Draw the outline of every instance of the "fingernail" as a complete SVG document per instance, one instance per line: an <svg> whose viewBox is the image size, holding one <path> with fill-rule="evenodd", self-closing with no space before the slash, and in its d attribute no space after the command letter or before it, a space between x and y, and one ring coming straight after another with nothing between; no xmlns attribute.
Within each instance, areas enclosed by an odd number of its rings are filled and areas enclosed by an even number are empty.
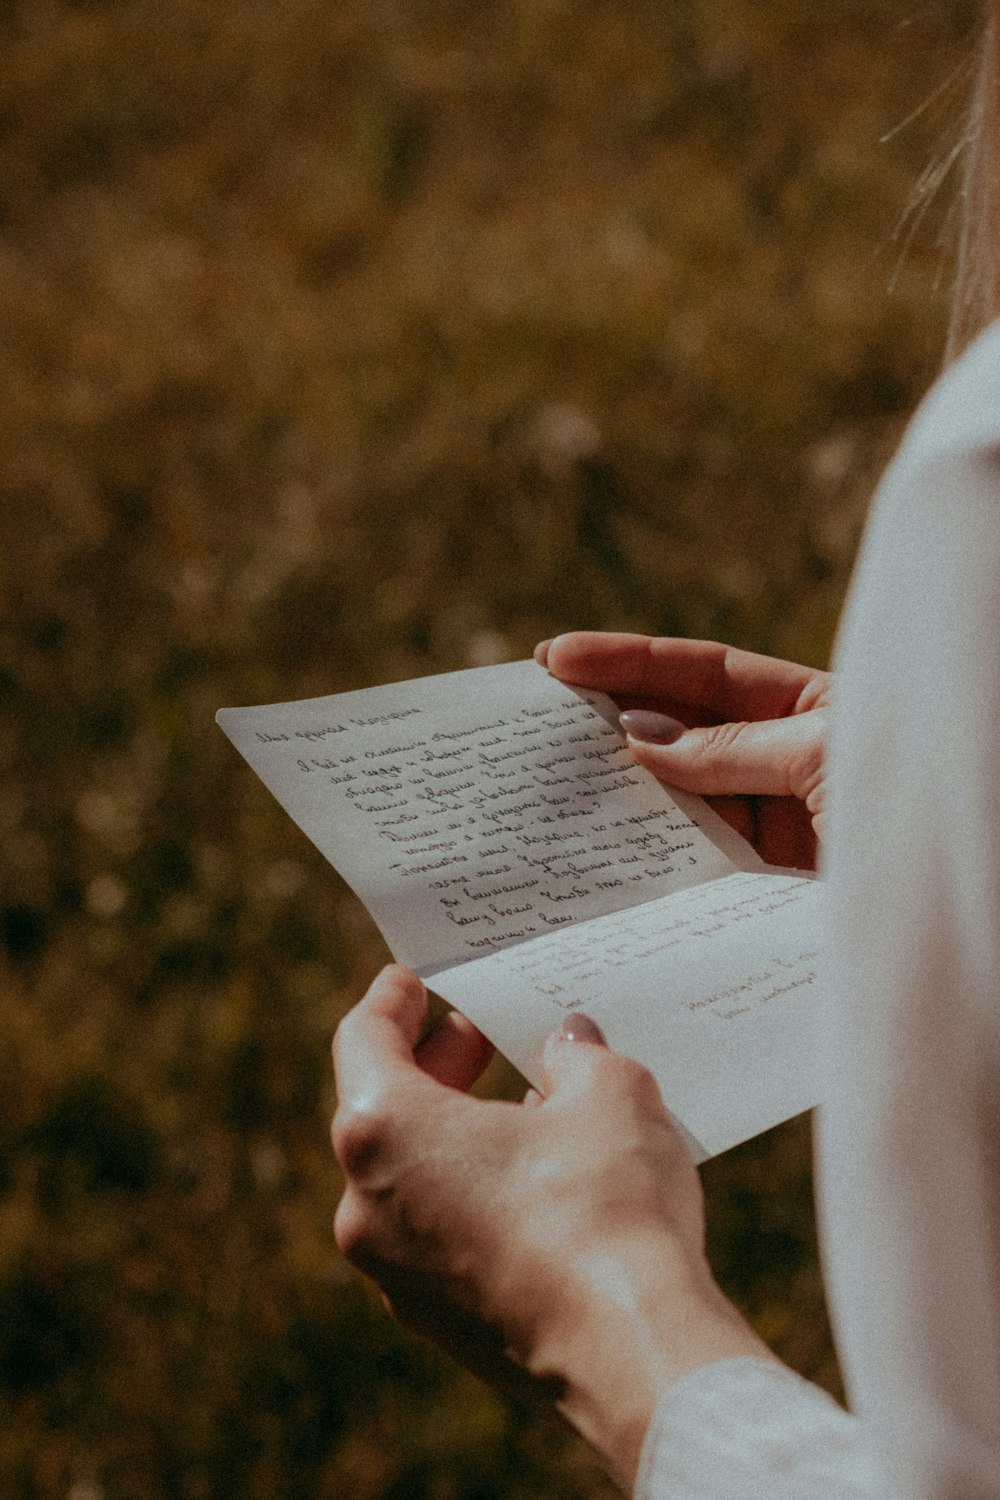
<svg viewBox="0 0 1000 1500"><path fill-rule="evenodd" d="M628 710L620 715L619 722L622 729L629 737L647 743L662 745L669 745L686 733L686 726L672 717L651 711L639 710Z"/></svg>
<svg viewBox="0 0 1000 1500"><path fill-rule="evenodd" d="M546 665L549 650L552 643L551 639L547 639L538 643L535 647L533 653L534 660L542 666Z"/></svg>
<svg viewBox="0 0 1000 1500"><path fill-rule="evenodd" d="M600 1045L607 1045L604 1036L600 1028L589 1017L582 1013L572 1012L564 1018L559 1034L561 1041L584 1042Z"/></svg>

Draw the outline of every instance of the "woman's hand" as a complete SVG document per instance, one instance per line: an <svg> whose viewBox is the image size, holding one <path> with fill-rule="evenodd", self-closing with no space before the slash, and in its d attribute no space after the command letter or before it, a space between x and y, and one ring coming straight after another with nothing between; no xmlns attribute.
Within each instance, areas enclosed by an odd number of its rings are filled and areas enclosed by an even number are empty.
<svg viewBox="0 0 1000 1500"><path fill-rule="evenodd" d="M607 692L624 711L622 723L634 758L664 782L701 795L770 863L803 869L816 867L817 839L822 837L825 787L825 749L831 687L831 674L711 642L610 633L572 632L536 647L535 658L561 681Z"/></svg>
<svg viewBox="0 0 1000 1500"><path fill-rule="evenodd" d="M424 984L408 969L390 966L340 1025L333 1046L339 1101L332 1138L347 1181L334 1226L344 1254L375 1280L400 1319L437 1341L478 1374L512 1395L549 1404L590 1441L619 1482L631 1486L644 1434L660 1395L682 1374L714 1359L769 1352L716 1286L705 1259L701 1181L646 1069L610 1052L588 1018L572 1016L547 1046L545 1097L531 1091L522 1104L478 1100L464 1093L487 1062L491 1049L471 1023L453 1011L418 1044L427 1009Z"/></svg>

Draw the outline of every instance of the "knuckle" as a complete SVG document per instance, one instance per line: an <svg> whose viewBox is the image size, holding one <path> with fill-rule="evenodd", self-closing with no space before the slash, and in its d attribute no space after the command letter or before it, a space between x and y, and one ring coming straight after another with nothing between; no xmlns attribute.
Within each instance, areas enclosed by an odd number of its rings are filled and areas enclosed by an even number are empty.
<svg viewBox="0 0 1000 1500"><path fill-rule="evenodd" d="M335 1065L342 1054L355 1022L356 1007L352 1007L339 1021L334 1032L332 1042L332 1054Z"/></svg>
<svg viewBox="0 0 1000 1500"><path fill-rule="evenodd" d="M360 1267L369 1263L376 1236L374 1218L370 1204L348 1187L339 1202L334 1219L334 1238L339 1249L348 1261Z"/></svg>
<svg viewBox="0 0 1000 1500"><path fill-rule="evenodd" d="M750 726L746 721L737 721L707 727L700 732L700 742L703 753L709 756L719 756L732 750L745 736Z"/></svg>
<svg viewBox="0 0 1000 1500"><path fill-rule="evenodd" d="M624 1059L623 1080L630 1093L643 1103L660 1102L660 1094L659 1087L652 1073L646 1066L631 1058Z"/></svg>
<svg viewBox="0 0 1000 1500"><path fill-rule="evenodd" d="M807 683L795 704L793 712L800 714L811 712L822 712L830 707L833 688L833 673L817 670Z"/></svg>
<svg viewBox="0 0 1000 1500"><path fill-rule="evenodd" d="M811 801L822 800L825 778L825 766L822 754L806 753L795 758L790 769L789 779L793 793L807 803Z"/></svg>
<svg viewBox="0 0 1000 1500"><path fill-rule="evenodd" d="M810 731L792 757L789 769L789 780L792 791L805 801L819 793L822 798L822 788L825 780L826 758L825 725L811 726Z"/></svg>
<svg viewBox="0 0 1000 1500"><path fill-rule="evenodd" d="M654 1102L658 1105L660 1101L659 1088L650 1070L633 1058L620 1054L605 1052L599 1064L604 1074L603 1084L606 1088L615 1090L620 1095L645 1107Z"/></svg>
<svg viewBox="0 0 1000 1500"><path fill-rule="evenodd" d="M331 1129L331 1138L334 1152L348 1178L365 1178L384 1155L390 1143L391 1123L388 1111L379 1103L341 1103L336 1112Z"/></svg>

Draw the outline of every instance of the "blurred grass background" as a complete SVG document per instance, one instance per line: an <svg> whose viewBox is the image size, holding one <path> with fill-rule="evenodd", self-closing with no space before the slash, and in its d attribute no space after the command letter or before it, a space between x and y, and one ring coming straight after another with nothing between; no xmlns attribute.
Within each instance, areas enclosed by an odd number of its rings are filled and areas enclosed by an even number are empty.
<svg viewBox="0 0 1000 1500"><path fill-rule="evenodd" d="M327 1147L330 1031L385 955L365 913L249 774L211 722L216 706L317 694L525 655L537 639L573 625L689 633L824 664L873 480L939 360L947 308L949 201L905 214L918 180L959 136L975 6L906 0L313 0L4 0L0 7L0 754L0 938L0 1493L77 1500L328 1500L593 1500L613 1493L584 1450L503 1403L394 1327L331 1245L337 1178ZM786 1359L836 1392L839 1382L823 1308L812 1220L807 1122L797 1121L705 1168L718 1273Z"/></svg>

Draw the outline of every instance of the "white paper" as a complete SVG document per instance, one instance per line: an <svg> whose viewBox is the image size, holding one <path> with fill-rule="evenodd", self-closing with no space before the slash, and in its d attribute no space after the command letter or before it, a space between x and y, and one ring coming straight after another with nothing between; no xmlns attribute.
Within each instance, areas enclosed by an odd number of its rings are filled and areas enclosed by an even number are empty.
<svg viewBox="0 0 1000 1500"><path fill-rule="evenodd" d="M631 761L611 703L603 695L568 688L529 661L416 680L332 697L218 712L217 720L275 796L365 902L396 957L424 976L564 926L730 872L754 853L697 799L668 794L656 779Z"/></svg>
<svg viewBox="0 0 1000 1500"><path fill-rule="evenodd" d="M816 882L772 870L698 798L667 789L631 760L609 699L559 683L533 662L519 662L298 702L219 711L218 722L272 792L368 906L397 959L412 966L465 1013L537 1084L541 1043L568 1009L582 1009L602 1026L610 1045L643 1061L659 1080L665 1100L700 1160L810 1106L818 1099L813 1051L820 894Z"/></svg>
<svg viewBox="0 0 1000 1500"><path fill-rule="evenodd" d="M817 944L822 888L817 882L770 873L736 874L547 935L512 952L494 955L435 976L434 987L481 1028L536 1087L540 1087L542 1044L570 1010L582 1010L601 1027L611 1048L644 1063L655 1074L665 1102L684 1131L696 1161L711 1156L813 1106L819 1097L814 1015L823 959Z"/></svg>

